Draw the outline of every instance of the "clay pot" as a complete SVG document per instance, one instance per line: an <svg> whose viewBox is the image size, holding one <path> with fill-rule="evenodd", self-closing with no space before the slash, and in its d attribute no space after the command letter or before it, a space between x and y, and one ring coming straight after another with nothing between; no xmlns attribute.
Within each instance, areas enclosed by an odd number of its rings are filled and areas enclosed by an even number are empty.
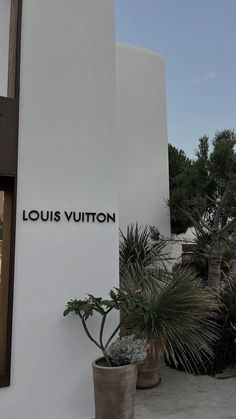
<svg viewBox="0 0 236 419"><path fill-rule="evenodd" d="M94 387L95 409L95 419L134 419L135 399L137 375L137 365L129 365L118 367L108 367L103 364L102 359L98 359L92 364L93 371Z"/></svg>
<svg viewBox="0 0 236 419"><path fill-rule="evenodd" d="M162 364L163 356L163 348L161 344L157 341L152 341L154 342L150 342L147 357L143 363L138 364L137 388L141 389L147 388L151 388L159 385L161 381L160 373L160 369Z"/></svg>

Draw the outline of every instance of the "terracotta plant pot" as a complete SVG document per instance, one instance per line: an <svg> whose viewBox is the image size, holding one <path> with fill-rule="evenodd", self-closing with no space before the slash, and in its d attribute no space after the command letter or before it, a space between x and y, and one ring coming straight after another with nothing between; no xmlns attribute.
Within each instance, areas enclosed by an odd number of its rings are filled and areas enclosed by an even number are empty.
<svg viewBox="0 0 236 419"><path fill-rule="evenodd" d="M134 419L135 398L137 375L137 365L129 365L118 367L106 367L102 359L98 359L92 364L93 371L94 387L95 409L95 419Z"/></svg>
<svg viewBox="0 0 236 419"><path fill-rule="evenodd" d="M137 388L141 389L144 388L151 388L159 385L161 381L160 373L160 369L162 364L163 356L163 348L158 341L155 341L150 343L146 360L138 365Z"/></svg>

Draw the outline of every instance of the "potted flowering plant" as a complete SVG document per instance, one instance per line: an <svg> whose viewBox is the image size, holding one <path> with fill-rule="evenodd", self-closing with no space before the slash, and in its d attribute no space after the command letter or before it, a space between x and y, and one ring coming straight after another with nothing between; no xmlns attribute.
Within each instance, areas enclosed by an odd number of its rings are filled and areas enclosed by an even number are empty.
<svg viewBox="0 0 236 419"><path fill-rule="evenodd" d="M115 342L110 343L119 331L121 326L130 315L133 312L138 309L144 312L148 309L145 301L140 294L141 290L129 291L121 290L116 288L109 293L109 299L104 299L88 294L88 298L81 300L76 299L69 301L63 314L65 316L72 312L79 316L85 332L90 340L101 350L103 357L94 361L92 366L93 370L95 405L96 419L134 419L134 406L137 375L137 363L144 361L147 355L146 350L147 348L146 341L141 339L136 339L134 335L118 338ZM122 318L119 322L106 341L104 343L104 330L107 318L109 314L114 310L119 310L122 314ZM101 317L100 327L97 339L93 337L87 326L87 322L88 318L97 312Z"/></svg>

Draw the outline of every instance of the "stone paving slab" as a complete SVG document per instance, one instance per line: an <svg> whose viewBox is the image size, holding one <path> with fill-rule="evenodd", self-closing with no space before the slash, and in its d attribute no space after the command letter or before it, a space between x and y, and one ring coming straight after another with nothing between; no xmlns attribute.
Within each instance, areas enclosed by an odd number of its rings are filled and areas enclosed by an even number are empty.
<svg viewBox="0 0 236 419"><path fill-rule="evenodd" d="M165 367L162 369L162 381L159 387L147 390L138 390L136 397L136 412L135 419L236 419L236 377L220 380L206 376L194 376Z"/></svg>

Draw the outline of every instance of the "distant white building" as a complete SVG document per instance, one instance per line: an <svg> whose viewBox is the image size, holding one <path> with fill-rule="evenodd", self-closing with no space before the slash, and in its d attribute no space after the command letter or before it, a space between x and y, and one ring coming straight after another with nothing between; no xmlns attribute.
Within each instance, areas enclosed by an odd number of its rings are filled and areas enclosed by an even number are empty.
<svg viewBox="0 0 236 419"><path fill-rule="evenodd" d="M189 228L186 232L182 234L176 235L173 234L171 238L172 239L171 246L171 250L172 264L181 263L182 259L183 250L182 246L188 244L194 244L196 240L196 234L194 228Z"/></svg>
<svg viewBox="0 0 236 419"><path fill-rule="evenodd" d="M154 225L159 228L161 233L170 236L170 222L169 209L166 203L169 197L168 152L166 105L165 74L164 61L160 54L140 48L118 43L116 47L116 137L118 161L119 191L119 197L118 201L120 226L122 230L126 229L127 224L137 222L141 225Z"/></svg>

